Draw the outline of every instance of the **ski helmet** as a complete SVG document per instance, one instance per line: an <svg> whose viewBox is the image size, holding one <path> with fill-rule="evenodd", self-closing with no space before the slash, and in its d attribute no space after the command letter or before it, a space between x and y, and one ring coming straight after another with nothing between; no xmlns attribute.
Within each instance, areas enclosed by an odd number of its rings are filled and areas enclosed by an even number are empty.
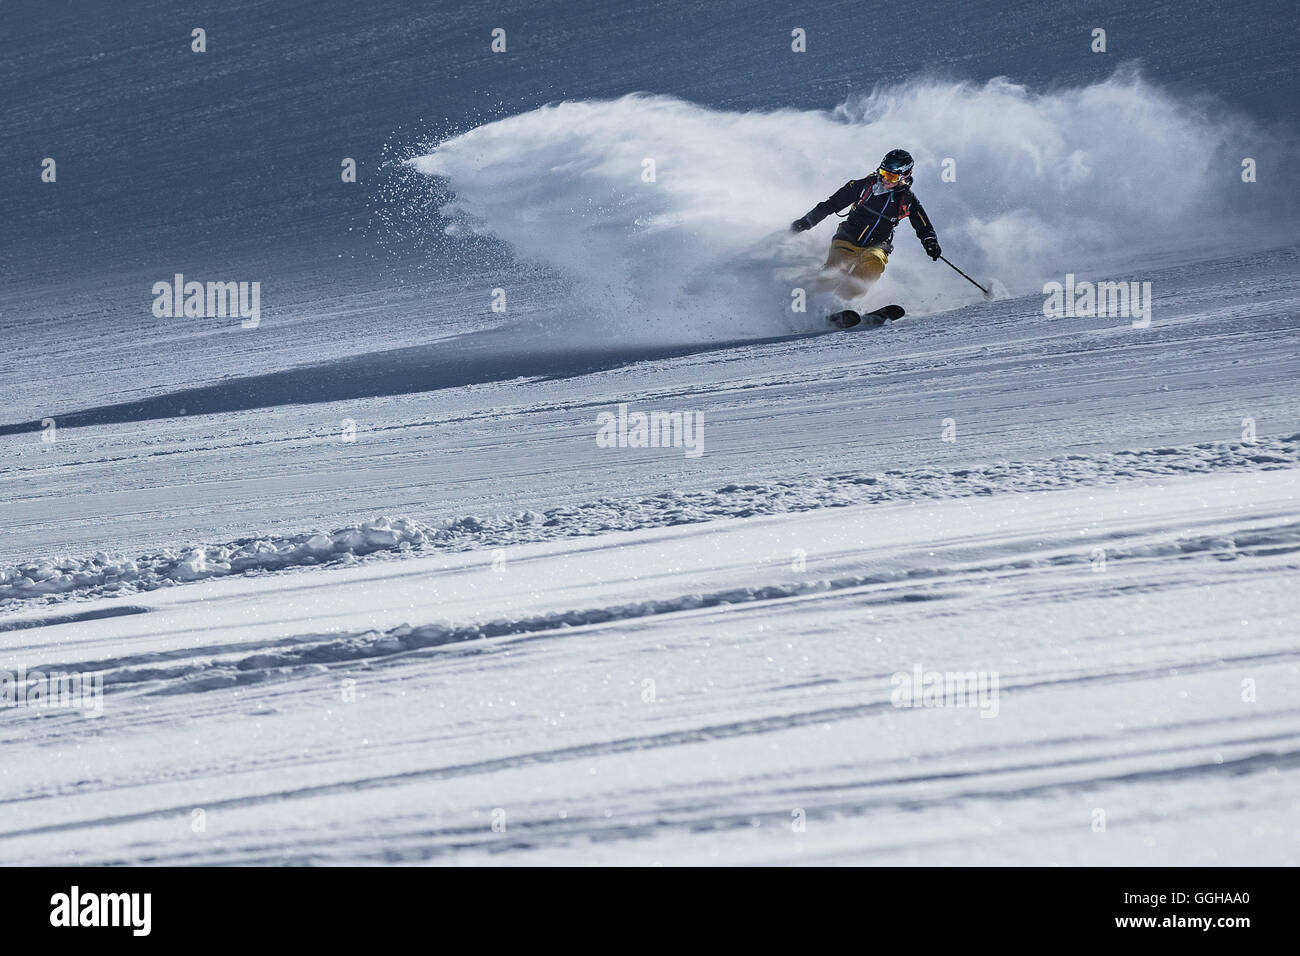
<svg viewBox="0 0 1300 956"><path fill-rule="evenodd" d="M912 156L904 149L893 149L886 154L877 170L877 174L881 182L888 187L893 188L908 186L912 181L912 174L914 163Z"/></svg>

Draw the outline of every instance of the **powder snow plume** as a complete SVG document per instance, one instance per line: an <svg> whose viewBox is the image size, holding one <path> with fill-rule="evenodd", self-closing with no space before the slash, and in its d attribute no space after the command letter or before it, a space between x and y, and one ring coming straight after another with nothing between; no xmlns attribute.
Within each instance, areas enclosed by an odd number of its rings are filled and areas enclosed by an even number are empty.
<svg viewBox="0 0 1300 956"><path fill-rule="evenodd" d="M410 161L417 171L443 179L452 197L442 210L454 226L503 240L516 257L539 263L569 282L573 294L558 322L659 341L776 334L812 328L817 310L801 315L791 311L791 288L807 285L821 263L837 220L832 218L807 235L790 235L787 225L846 181L868 174L888 148L907 147L917 159L914 190L931 214L948 257L1015 294L1035 291L1047 277L1105 267L1131 275L1145 254L1220 252L1227 242L1280 236L1295 202L1262 183L1245 186L1240 179L1242 155L1279 156L1283 146L1248 120L1172 94L1125 70L1100 83L1039 93L1001 78L983 84L919 81L873 91L828 111L724 112L665 96L638 94L610 101L561 102L475 128ZM980 295L943 265L930 262L904 222L886 276L867 298L867 305L903 300L913 312L959 307Z"/></svg>

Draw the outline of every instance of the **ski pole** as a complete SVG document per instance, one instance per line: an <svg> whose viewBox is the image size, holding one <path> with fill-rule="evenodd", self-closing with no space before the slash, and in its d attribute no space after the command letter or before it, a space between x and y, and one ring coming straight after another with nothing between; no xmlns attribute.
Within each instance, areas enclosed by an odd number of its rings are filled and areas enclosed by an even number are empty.
<svg viewBox="0 0 1300 956"><path fill-rule="evenodd" d="M991 298L992 294L990 290L981 285L960 269L940 254L939 258L951 267L959 274L981 290L984 294L985 298Z"/></svg>

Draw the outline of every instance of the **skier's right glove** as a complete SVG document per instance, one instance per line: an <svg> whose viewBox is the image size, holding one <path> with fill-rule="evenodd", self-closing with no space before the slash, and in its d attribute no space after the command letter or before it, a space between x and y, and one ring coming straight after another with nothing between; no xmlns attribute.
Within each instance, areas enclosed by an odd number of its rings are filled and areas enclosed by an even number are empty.
<svg viewBox="0 0 1300 956"><path fill-rule="evenodd" d="M812 228L812 223L806 216L794 221L791 225L791 231L796 233L806 231Z"/></svg>
<svg viewBox="0 0 1300 956"><path fill-rule="evenodd" d="M941 254L941 248L936 238L932 236L923 240L923 247L925 251L931 259L937 261Z"/></svg>

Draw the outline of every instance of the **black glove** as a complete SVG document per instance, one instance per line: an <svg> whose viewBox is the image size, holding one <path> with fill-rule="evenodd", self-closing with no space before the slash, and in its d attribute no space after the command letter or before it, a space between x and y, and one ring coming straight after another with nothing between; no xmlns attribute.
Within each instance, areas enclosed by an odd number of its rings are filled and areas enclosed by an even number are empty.
<svg viewBox="0 0 1300 956"><path fill-rule="evenodd" d="M806 231L812 228L812 223L806 216L798 219L793 222L790 227L792 232L801 232Z"/></svg>
<svg viewBox="0 0 1300 956"><path fill-rule="evenodd" d="M941 254L941 248L936 237L928 237L923 240L923 245L925 252L929 255L932 260L937 260Z"/></svg>

